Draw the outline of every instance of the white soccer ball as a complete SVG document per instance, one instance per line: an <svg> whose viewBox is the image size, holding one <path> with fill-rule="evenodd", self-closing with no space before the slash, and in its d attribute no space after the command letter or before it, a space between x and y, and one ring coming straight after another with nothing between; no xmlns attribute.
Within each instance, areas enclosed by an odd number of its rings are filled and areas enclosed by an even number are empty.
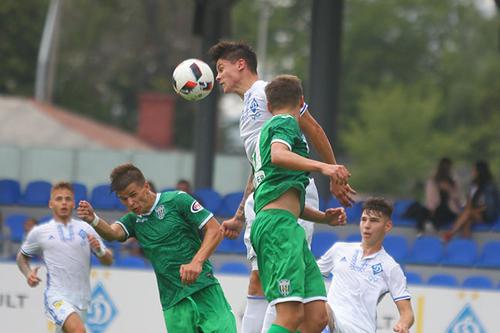
<svg viewBox="0 0 500 333"><path fill-rule="evenodd" d="M174 70L172 78L173 87L177 94L189 101L197 101L206 97L212 90L214 83L214 75L209 65L198 59L187 59L180 63Z"/></svg>

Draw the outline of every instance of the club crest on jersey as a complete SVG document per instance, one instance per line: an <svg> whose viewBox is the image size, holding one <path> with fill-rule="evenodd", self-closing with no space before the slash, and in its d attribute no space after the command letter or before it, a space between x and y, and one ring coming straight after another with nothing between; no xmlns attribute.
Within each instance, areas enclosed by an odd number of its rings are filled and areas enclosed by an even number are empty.
<svg viewBox="0 0 500 333"><path fill-rule="evenodd" d="M203 207L198 201L194 201L191 205L190 209L192 213L196 213L202 210L203 208Z"/></svg>
<svg viewBox="0 0 500 333"><path fill-rule="evenodd" d="M165 207L162 205L158 206L155 210L155 213L158 219L162 220L165 216L166 212L165 211Z"/></svg>
<svg viewBox="0 0 500 333"><path fill-rule="evenodd" d="M383 268L381 263L376 264L371 266L373 274L374 275L376 275L382 272L383 272Z"/></svg>
<svg viewBox="0 0 500 333"><path fill-rule="evenodd" d="M278 282L279 286L279 291L281 295L286 297L287 296L290 294L291 290L290 280L286 279L283 279Z"/></svg>

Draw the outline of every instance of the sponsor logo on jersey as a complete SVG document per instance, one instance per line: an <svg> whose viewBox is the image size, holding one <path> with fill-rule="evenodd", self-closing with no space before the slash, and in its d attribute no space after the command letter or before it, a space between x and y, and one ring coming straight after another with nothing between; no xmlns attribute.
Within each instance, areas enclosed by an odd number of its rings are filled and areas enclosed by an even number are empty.
<svg viewBox="0 0 500 333"><path fill-rule="evenodd" d="M290 280L286 279L283 279L278 282L279 286L279 291L281 295L286 297L287 296L290 294L291 290Z"/></svg>
<svg viewBox="0 0 500 333"><path fill-rule="evenodd" d="M191 205L190 209L192 213L196 213L201 211L203 208L203 207L198 201L194 201Z"/></svg>
<svg viewBox="0 0 500 333"><path fill-rule="evenodd" d="M486 331L479 320L476 314L472 309L471 304L466 304L464 308L460 312L453 320L448 327L445 333L466 333L470 332L477 333L486 333Z"/></svg>
<svg viewBox="0 0 500 333"><path fill-rule="evenodd" d="M374 275L376 275L382 272L383 272L383 268L381 263L376 264L371 266L373 274Z"/></svg>
<svg viewBox="0 0 500 333"><path fill-rule="evenodd" d="M91 333L104 333L108 327L112 322L116 316L118 312L116 307L113 301L105 289L102 283L98 282L93 289L91 295L91 301L86 322L86 324L89 329Z"/></svg>
<svg viewBox="0 0 500 333"><path fill-rule="evenodd" d="M165 216L166 213L165 208L162 204L155 209L155 213L158 219L162 220Z"/></svg>

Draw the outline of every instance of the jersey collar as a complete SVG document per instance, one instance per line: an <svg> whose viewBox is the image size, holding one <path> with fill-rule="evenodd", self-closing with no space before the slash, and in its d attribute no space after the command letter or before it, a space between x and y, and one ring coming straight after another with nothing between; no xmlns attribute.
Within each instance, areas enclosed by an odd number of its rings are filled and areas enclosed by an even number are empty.
<svg viewBox="0 0 500 333"><path fill-rule="evenodd" d="M160 199L161 193L156 193L156 196L155 201L151 208L147 213L140 215L137 216L148 216L153 212L157 205Z"/></svg>

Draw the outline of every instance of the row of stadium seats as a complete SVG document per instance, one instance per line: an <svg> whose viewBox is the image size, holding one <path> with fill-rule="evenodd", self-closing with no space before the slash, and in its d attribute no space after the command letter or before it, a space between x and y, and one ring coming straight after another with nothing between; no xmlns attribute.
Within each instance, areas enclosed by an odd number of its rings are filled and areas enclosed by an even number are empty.
<svg viewBox="0 0 500 333"><path fill-rule="evenodd" d="M23 192L18 181L11 179L2 179L0 182L0 205L17 205L37 207L46 207L48 203L50 196L51 183L42 180L29 182ZM75 201L86 200L90 202L96 209L105 210L127 210L114 193L111 192L109 184L103 184L95 186L90 192L84 184L80 183L72 183L75 194ZM243 192L235 192L222 196L217 192L211 189L201 189L194 192L194 196L208 209L218 216L228 217L233 215L238 207L243 196ZM172 190L172 188L162 190Z"/></svg>
<svg viewBox="0 0 500 333"><path fill-rule="evenodd" d="M18 181L11 179L2 179L0 182L0 205L19 205L39 207L46 207L50 196L50 192L51 184L45 180L29 182L23 192ZM205 207L216 215L222 217L229 217L233 215L238 207L243 196L243 192L236 192L223 195L212 189L207 188L196 190L193 194ZM108 184L103 184L95 186L90 192L84 184L80 183L73 183L76 203L80 200L89 200L96 209L105 210L125 210L125 208L121 203L114 193L111 192ZM415 227L416 222L411 219L404 219L403 214L414 201L410 199L401 199L395 201L394 205L393 222L395 226L410 227ZM348 223L358 223L362 213L362 202L357 202L351 207L346 209L347 219ZM473 231L489 231L500 232L500 219L495 223L490 225L482 224L473 225ZM335 197L327 200L320 199L320 209L341 206ZM163 191L173 189L171 188L163 189Z"/></svg>
<svg viewBox="0 0 500 333"><path fill-rule="evenodd" d="M500 268L500 240L492 240L488 242L480 249L477 243L470 239L453 239L445 246L437 236L426 236L418 238L410 245L406 237L399 235L388 235L384 242L384 247L400 264L440 265L449 266L474 266L484 268ZM335 242L339 241L339 236L333 231L318 231L314 233L311 249L315 256L319 257L327 251ZM28 216L23 214L12 214L5 217L5 224L10 230L10 242L21 243L24 231L23 225ZM234 240L224 239L217 249L217 253L236 254L246 255L246 251L242 233L238 239ZM344 240L349 242L360 241L360 235L357 233L349 236ZM50 215L40 219L41 224L50 219ZM112 248L118 246L119 251L119 245L112 244Z"/></svg>
<svg viewBox="0 0 500 333"><path fill-rule="evenodd" d="M480 268L500 268L500 240L493 240L486 242L481 250L475 241L471 239L452 239L449 243L445 244L436 236L426 236L417 238L411 247L406 237L399 235L387 235L383 245L386 251L400 264L440 265L447 266L460 266L467 267L474 266ZM339 238L335 232L331 231L322 231L314 233L311 249L315 256L319 257L327 251ZM360 241L360 234L354 234L343 240L349 242L356 241Z"/></svg>

